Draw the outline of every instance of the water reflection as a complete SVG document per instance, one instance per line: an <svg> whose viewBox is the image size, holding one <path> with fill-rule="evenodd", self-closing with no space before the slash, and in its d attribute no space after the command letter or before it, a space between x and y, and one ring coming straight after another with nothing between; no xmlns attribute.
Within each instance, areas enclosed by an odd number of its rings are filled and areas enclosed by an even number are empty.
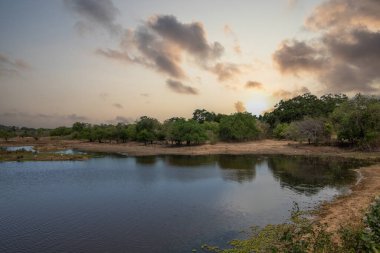
<svg viewBox="0 0 380 253"><path fill-rule="evenodd" d="M262 158L255 156L243 155L239 156L233 155L225 155L223 156L218 156L217 162L219 166L222 170L222 175L223 179L235 181L240 183L245 182L254 181L256 174L256 167L263 161Z"/></svg>
<svg viewBox="0 0 380 253"><path fill-rule="evenodd" d="M337 187L346 185L353 182L356 176L354 171L348 169L361 165L360 162L352 159L326 158L299 156L273 156L268 159L268 167L272 172L274 177L280 182L281 186L289 188L297 192L308 194L317 194L321 188L328 186L332 186Z"/></svg>
<svg viewBox="0 0 380 253"><path fill-rule="evenodd" d="M211 156L195 156L181 155L177 155L175 156L167 156L162 159L164 159L166 164L170 166L181 167L199 167L203 165L214 165L217 159L217 156L209 155Z"/></svg>
<svg viewBox="0 0 380 253"><path fill-rule="evenodd" d="M135 162L140 165L149 166L154 166L161 161L165 166L179 168L197 168L201 169L205 166L216 167L220 169L220 173L223 179L227 181L232 181L240 183L255 181L257 167L265 163L273 174L274 178L279 181L282 187L286 187L297 192L307 194L317 194L322 187L331 186L338 187L343 185L347 185L355 180L355 172L349 169L365 164L357 160L352 159L311 157L303 156L291 156L271 155L267 156L243 155L220 155L198 156L177 155L173 156L150 156L136 157ZM199 177L195 174L188 174L189 178L182 178L181 180L188 181Z"/></svg>
<svg viewBox="0 0 380 253"><path fill-rule="evenodd" d="M151 166L155 165L155 164L157 161L157 156L139 156L141 157L136 157L135 160L136 163L142 165Z"/></svg>
<svg viewBox="0 0 380 253"><path fill-rule="evenodd" d="M239 231L248 230L251 225L263 226L267 224L284 222L289 216L289 212L295 200L302 208L313 207L321 201L328 200L342 191L338 188L354 179L354 174L346 169L353 163L335 160L331 161L315 158L276 156L252 156L217 155L213 156L165 156L133 157L108 156L82 161L0 163L0 252L37 252L41 253L60 252L113 252L166 253L189 252L194 248L201 252L199 246L205 243L224 247L223 243L239 236Z"/></svg>

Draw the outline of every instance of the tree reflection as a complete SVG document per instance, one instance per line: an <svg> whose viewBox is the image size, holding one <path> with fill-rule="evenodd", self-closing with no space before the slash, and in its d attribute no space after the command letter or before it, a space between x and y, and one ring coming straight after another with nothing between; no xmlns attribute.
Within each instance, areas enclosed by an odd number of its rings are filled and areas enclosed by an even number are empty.
<svg viewBox="0 0 380 253"><path fill-rule="evenodd" d="M350 159L328 158L324 158L300 156L273 156L268 159L268 166L276 179L280 182L282 187L287 187L297 192L308 194L314 194L324 187L329 186L343 186L352 183L355 179L355 172L348 169L359 166L358 161Z"/></svg>
<svg viewBox="0 0 380 253"><path fill-rule="evenodd" d="M260 157L249 155L222 155L218 157L218 164L221 169L223 179L228 180L235 181L240 183L252 181L256 178L256 166L263 160L258 158Z"/></svg>
<svg viewBox="0 0 380 253"><path fill-rule="evenodd" d="M137 164L144 165L152 166L155 165L155 164L157 160L157 156L138 156L140 157L136 157L135 160Z"/></svg>
<svg viewBox="0 0 380 253"><path fill-rule="evenodd" d="M209 165L215 163L216 159L216 156L211 155L205 156L197 156L181 155L177 155L175 156L167 156L166 155L165 160L168 165L180 167L197 167L203 165Z"/></svg>

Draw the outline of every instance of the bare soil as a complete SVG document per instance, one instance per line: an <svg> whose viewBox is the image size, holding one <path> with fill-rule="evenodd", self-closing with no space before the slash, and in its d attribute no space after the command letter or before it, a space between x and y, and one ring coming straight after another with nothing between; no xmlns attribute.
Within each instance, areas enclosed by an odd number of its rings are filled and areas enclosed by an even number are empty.
<svg viewBox="0 0 380 253"><path fill-rule="evenodd" d="M339 197L331 202L323 204L319 210L319 221L327 226L327 231L332 232L336 232L343 226L349 225L356 226L361 224L365 213L370 205L376 197L380 196L380 165L378 164L371 166L358 169L356 170L360 175L358 183L351 188L352 192L348 195Z"/></svg>

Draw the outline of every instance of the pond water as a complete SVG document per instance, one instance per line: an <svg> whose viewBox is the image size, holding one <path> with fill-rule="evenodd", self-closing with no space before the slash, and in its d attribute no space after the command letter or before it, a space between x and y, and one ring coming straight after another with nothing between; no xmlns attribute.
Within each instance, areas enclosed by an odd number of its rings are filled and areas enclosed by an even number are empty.
<svg viewBox="0 0 380 253"><path fill-rule="evenodd" d="M34 146L6 146L8 147L4 147L2 148L6 150L4 151L20 151L35 152Z"/></svg>
<svg viewBox="0 0 380 253"><path fill-rule="evenodd" d="M78 150L72 149L66 149L64 150L55 151L52 153L67 155L85 154L87 153Z"/></svg>
<svg viewBox="0 0 380 253"><path fill-rule="evenodd" d="M249 231L250 226L285 222L288 218L294 201L302 208L312 208L322 201L332 199L335 195L347 192L347 186L355 181L355 172L346 169L354 164L350 161L328 161L316 158L280 156L222 156L177 156L125 157L108 156L81 161L37 162L10 162L0 163L0 252L143 252L174 252L190 252L205 243L214 245L225 246L226 241L242 236L241 230Z"/></svg>

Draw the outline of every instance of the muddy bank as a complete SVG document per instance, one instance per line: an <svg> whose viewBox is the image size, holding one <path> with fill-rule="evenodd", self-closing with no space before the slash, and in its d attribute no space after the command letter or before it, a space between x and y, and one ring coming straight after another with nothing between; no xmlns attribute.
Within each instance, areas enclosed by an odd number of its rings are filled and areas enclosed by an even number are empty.
<svg viewBox="0 0 380 253"><path fill-rule="evenodd" d="M360 175L360 181L351 188L352 193L348 195L338 197L333 201L322 205L318 212L319 217L318 220L322 223L327 225L327 231L334 232L338 231L341 226L351 225L355 226L361 224L364 215L369 206L374 200L376 197L380 196L380 164L376 164L368 167L364 167L357 170Z"/></svg>
<svg viewBox="0 0 380 253"><path fill-rule="evenodd" d="M200 155L223 154L273 154L296 155L336 156L363 159L380 160L380 152L361 152L329 146L300 145L296 142L273 140L265 140L237 143L230 143L220 142L212 145L208 144L193 146L174 146L159 144L146 145L134 142L122 143L102 143L73 140L52 140L49 138L42 138L37 141L31 138L18 139L13 139L7 142L0 141L0 146L34 145L37 151L46 151L68 149L76 149L89 152L112 153L120 153L133 156L168 155Z"/></svg>

